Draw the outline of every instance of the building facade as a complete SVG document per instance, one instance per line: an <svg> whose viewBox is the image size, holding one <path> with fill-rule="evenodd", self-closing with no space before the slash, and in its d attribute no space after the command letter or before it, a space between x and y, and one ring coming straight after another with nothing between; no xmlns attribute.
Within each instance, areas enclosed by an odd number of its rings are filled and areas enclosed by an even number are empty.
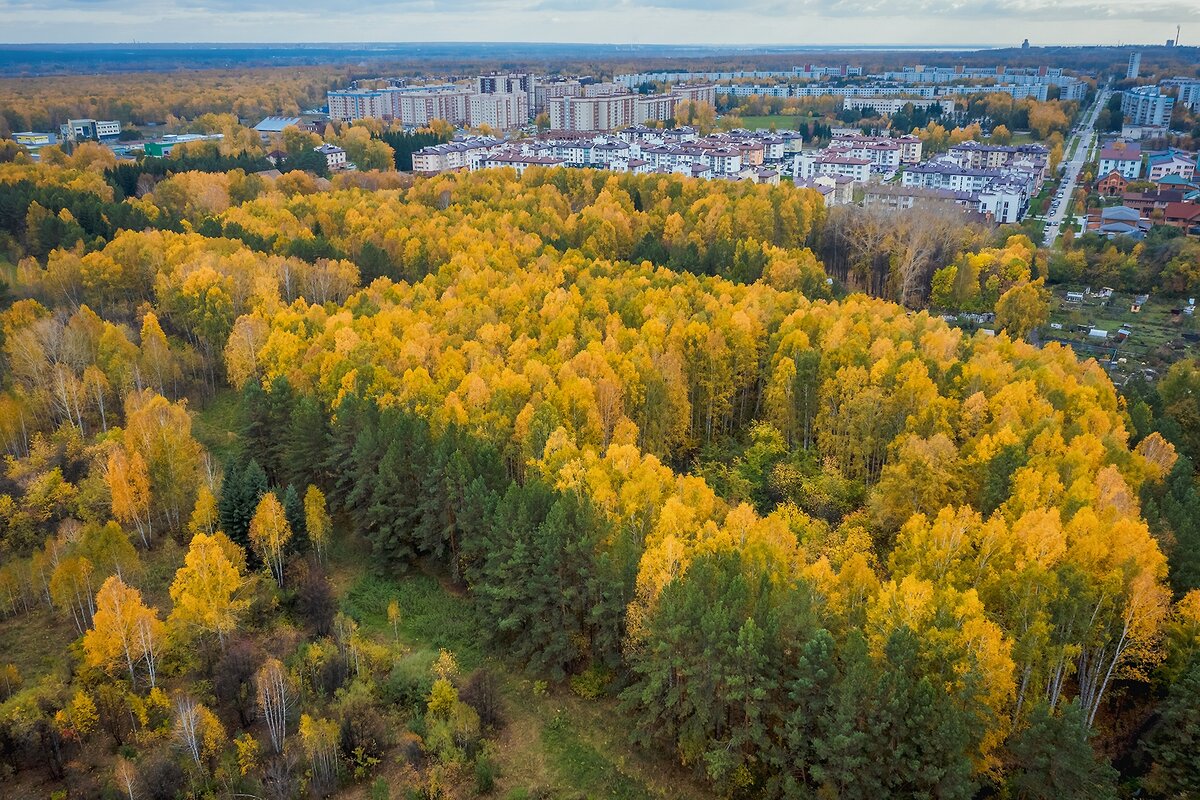
<svg viewBox="0 0 1200 800"><path fill-rule="evenodd" d="M1155 86L1141 86L1122 92L1122 112L1133 125L1165 128L1169 126L1175 102L1174 98L1162 92Z"/></svg>

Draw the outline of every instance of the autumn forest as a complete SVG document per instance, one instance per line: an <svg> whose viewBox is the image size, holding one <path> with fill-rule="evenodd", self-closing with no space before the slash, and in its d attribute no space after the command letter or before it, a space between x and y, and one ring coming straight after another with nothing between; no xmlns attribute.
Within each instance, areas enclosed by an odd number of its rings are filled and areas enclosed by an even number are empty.
<svg viewBox="0 0 1200 800"><path fill-rule="evenodd" d="M1200 493L1200 367L1181 360L1159 382L1116 389L1102 367L1062 346L1028 341L1046 316L1046 257L1018 230L987 231L937 215L886 221L864 209L826 209L817 193L797 188L577 170L486 171L419 179L370 170L325 181L301 171L263 177L236 159L256 157L254 135L228 128L222 146L183 148L156 168L119 166L96 144L30 162L16 151L0 154L0 622L0 796L92 798L318 797L1183 798L1200 794ZM931 303L995 312L997 336L964 332L924 309ZM346 145L391 160L380 134L355 125L335 132Z"/></svg>

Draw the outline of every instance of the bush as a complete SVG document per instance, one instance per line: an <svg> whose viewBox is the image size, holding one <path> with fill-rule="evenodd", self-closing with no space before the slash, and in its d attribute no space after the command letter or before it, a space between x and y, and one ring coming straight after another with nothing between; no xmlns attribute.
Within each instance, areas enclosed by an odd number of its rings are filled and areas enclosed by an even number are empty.
<svg viewBox="0 0 1200 800"><path fill-rule="evenodd" d="M571 678L570 683L572 691L579 696L586 699L596 699L604 695L613 677L608 670L596 665L591 665L582 673Z"/></svg>
<svg viewBox="0 0 1200 800"><path fill-rule="evenodd" d="M481 753L475 763L476 790L478 794L490 794L495 789L495 782L498 772L497 765L493 762L488 753Z"/></svg>
<svg viewBox="0 0 1200 800"><path fill-rule="evenodd" d="M398 659L389 676L380 688L380 693L384 701L391 704L416 710L423 709L425 701L432 691L433 679L432 667L437 655L430 651L419 651Z"/></svg>

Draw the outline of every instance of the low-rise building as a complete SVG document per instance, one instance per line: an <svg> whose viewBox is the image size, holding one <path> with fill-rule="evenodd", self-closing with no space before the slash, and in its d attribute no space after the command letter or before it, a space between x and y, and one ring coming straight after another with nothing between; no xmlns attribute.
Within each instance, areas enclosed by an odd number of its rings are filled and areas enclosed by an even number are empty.
<svg viewBox="0 0 1200 800"><path fill-rule="evenodd" d="M223 134L217 133L215 134L191 134L169 135L163 137L159 141L147 142L143 145L143 151L146 156L159 157L169 157L176 146L190 142L223 139Z"/></svg>
<svg viewBox="0 0 1200 800"><path fill-rule="evenodd" d="M1118 196L1124 192L1129 182L1120 172L1113 170L1096 182L1096 191L1103 196Z"/></svg>
<svg viewBox="0 0 1200 800"><path fill-rule="evenodd" d="M262 141L268 141L273 136L281 134L286 127L299 127L301 123L301 118L297 116L268 116L254 126L254 130L258 132Z"/></svg>
<svg viewBox="0 0 1200 800"><path fill-rule="evenodd" d="M1147 177L1150 181L1158 182L1169 175L1175 175L1189 181L1195 177L1197 159L1195 155L1176 150L1171 150L1164 152L1147 154Z"/></svg>
<svg viewBox="0 0 1200 800"><path fill-rule="evenodd" d="M119 137L121 132L120 122L115 120L98 120L90 119L72 119L62 126L61 132L63 137L71 141L89 140L100 141L115 139Z"/></svg>

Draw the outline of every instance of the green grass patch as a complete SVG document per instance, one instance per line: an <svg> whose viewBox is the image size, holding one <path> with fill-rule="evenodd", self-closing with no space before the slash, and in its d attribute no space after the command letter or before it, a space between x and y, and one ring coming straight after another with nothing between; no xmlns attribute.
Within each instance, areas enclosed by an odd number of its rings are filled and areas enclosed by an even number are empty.
<svg viewBox="0 0 1200 800"><path fill-rule="evenodd" d="M342 610L355 619L363 629L381 637L391 638L392 630L387 618L387 608L391 600L397 599L401 613L400 638L407 643L427 647L435 651L444 648L454 652L463 671L471 671L484 660L483 643L485 638L468 599L445 592L435 577L421 573L399 577L364 575L352 584L342 601Z"/></svg>
<svg viewBox="0 0 1200 800"><path fill-rule="evenodd" d="M239 393L231 388L225 388L218 391L214 397L203 405L193 417L193 436L223 464L236 456L239 445L238 431L242 428Z"/></svg>
<svg viewBox="0 0 1200 800"><path fill-rule="evenodd" d="M13 663L17 668L25 686L30 686L42 677L65 665L68 658L67 652L72 642L78 637L75 627L66 614L53 611L41 606L29 613L21 613L0 623L0 664Z"/></svg>
<svg viewBox="0 0 1200 800"><path fill-rule="evenodd" d="M646 800L657 796L641 782L622 771L619 766L576 734L569 719L564 714L558 714L543 726L541 740L553 769L562 784L582 790L586 787L586 797L591 798L612 798L616 800Z"/></svg>

